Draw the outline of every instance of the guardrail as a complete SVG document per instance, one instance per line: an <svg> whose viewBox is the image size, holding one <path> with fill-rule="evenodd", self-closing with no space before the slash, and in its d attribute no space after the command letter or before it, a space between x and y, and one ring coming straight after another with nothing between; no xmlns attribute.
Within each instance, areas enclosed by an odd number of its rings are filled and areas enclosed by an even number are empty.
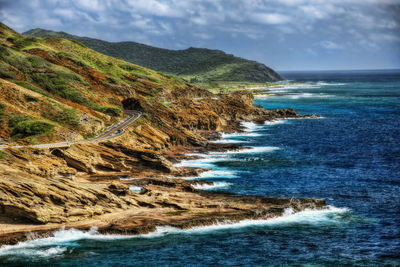
<svg viewBox="0 0 400 267"><path fill-rule="evenodd" d="M110 139L119 136L123 134L125 128L133 123L137 120L142 116L142 112L133 110L125 110L125 112L128 116L122 120L117 123L106 128L104 132L93 138L89 140L72 141L52 143L46 144L41 144L25 146L20 145L14 146L0 146L0 150L8 148L22 148L26 147L39 148L57 148L68 147L73 144L93 143Z"/></svg>

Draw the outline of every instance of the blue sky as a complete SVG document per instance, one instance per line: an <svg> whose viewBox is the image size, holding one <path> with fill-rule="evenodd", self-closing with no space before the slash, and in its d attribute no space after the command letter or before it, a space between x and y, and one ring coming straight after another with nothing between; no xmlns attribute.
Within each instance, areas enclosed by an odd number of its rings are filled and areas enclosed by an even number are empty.
<svg viewBox="0 0 400 267"><path fill-rule="evenodd" d="M133 41L170 49L184 49L190 47L202 47L214 49L220 49L238 56L259 61L277 70L369 69L400 68L400 0L0 0L0 21L21 32L38 27L111 41Z"/></svg>

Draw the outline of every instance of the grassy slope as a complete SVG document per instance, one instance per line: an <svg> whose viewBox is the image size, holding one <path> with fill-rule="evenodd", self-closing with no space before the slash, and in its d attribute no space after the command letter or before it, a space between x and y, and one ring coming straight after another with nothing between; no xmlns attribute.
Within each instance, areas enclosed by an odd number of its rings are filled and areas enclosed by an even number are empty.
<svg viewBox="0 0 400 267"><path fill-rule="evenodd" d="M68 139L70 135L91 136L103 129L105 125L122 118L122 100L127 97L141 95L147 99L152 99L161 94L166 95L173 90L187 86L183 80L161 74L155 71L98 53L75 41L57 38L41 38L25 37L17 33L0 22L0 127L0 139L7 142L20 140L33 143ZM17 124L11 122L16 118ZM18 121L18 117L25 118Z"/></svg>
<svg viewBox="0 0 400 267"><path fill-rule="evenodd" d="M192 82L225 81L256 82L269 82L281 79L276 72L262 64L257 62L244 59L227 54L222 51L218 50L191 48L184 50L170 50L153 47L133 42L126 42L112 43L85 37L80 37L61 32L57 32L40 29L34 29L24 33L26 36L41 37L58 37L76 40L101 53L115 57L120 57L127 61L156 70L168 73L179 75Z"/></svg>

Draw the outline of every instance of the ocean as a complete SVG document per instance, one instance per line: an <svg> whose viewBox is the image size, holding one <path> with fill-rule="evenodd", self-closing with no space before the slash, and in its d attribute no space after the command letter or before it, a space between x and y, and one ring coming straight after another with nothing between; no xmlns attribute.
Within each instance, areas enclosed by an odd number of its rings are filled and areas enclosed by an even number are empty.
<svg viewBox="0 0 400 267"><path fill-rule="evenodd" d="M24 242L14 246L4 246L0 248L0 266L26 265L38 266L217 266L400 266L400 70L385 71L287 72L281 74L294 84L269 89L274 96L256 98L255 103L268 109L294 107L299 114L319 114L321 119L282 119L259 125L245 122L246 132L238 134L223 134L224 139L215 142L242 144L250 148L239 152L206 154L203 159L183 161L178 165L203 167L212 169L197 178L189 178L198 189L227 191L242 194L270 196L325 198L329 206L326 210L318 211L309 210L294 214L288 209L282 217L269 220L247 220L233 224L221 222L211 226L184 230L168 227L160 227L153 233L137 236L102 235L95 230L85 231L60 229L53 237ZM203 179L215 182L214 186L203 186L196 183L196 179Z"/></svg>

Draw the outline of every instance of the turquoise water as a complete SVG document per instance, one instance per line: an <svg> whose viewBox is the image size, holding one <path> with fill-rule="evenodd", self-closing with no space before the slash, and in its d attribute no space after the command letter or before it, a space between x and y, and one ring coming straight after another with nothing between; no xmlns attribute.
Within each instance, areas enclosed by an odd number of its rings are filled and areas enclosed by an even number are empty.
<svg viewBox="0 0 400 267"><path fill-rule="evenodd" d="M216 186L204 190L223 190L242 194L325 198L331 207L323 211L309 211L292 215L289 209L282 218L265 221L246 221L231 225L225 222L209 227L201 227L186 231L161 226L155 233L135 237L103 236L94 231L60 230L51 238L27 242L14 246L0 248L0 265L75 266L141 266L168 265L172 266L221 265L263 266L267 265L350 266L400 266L400 72L396 71L381 72L300 72L282 74L288 79L305 84L272 88L276 96L256 99L255 103L269 109L293 107L300 113L322 115L322 119L302 119L280 120L263 125L245 124L247 133L225 136L221 142L241 143L252 148L239 153L211 153L201 160L183 162L179 165L202 166L213 170L203 174L203 179L215 182Z"/></svg>

